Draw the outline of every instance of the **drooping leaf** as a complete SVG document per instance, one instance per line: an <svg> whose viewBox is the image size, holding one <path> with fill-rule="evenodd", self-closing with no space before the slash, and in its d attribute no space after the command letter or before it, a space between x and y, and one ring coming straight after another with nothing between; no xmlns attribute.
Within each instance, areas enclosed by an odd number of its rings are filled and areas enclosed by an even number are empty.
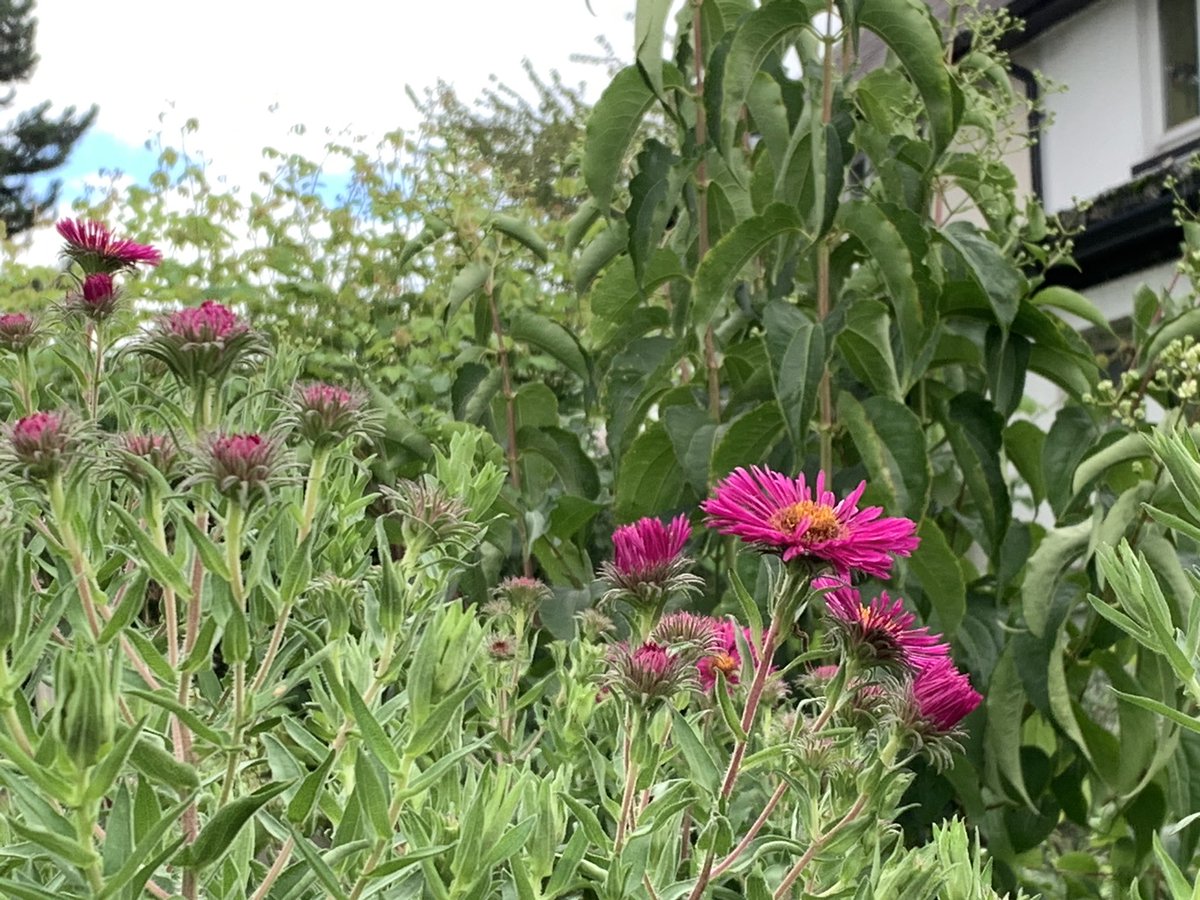
<svg viewBox="0 0 1200 900"><path fill-rule="evenodd" d="M940 527L930 518L926 517L921 523L918 532L920 543L910 558L909 566L921 583L922 589L937 616L932 625L948 637L953 637L966 612L966 587L961 566Z"/></svg>
<svg viewBox="0 0 1200 900"><path fill-rule="evenodd" d="M793 444L798 447L802 446L810 431L810 423L816 406L818 389L825 362L824 331L810 316L795 305L782 301L769 303L764 312L765 340L771 365L776 398Z"/></svg>
<svg viewBox="0 0 1200 900"><path fill-rule="evenodd" d="M914 413L902 404L882 396L869 397L861 403L846 391L838 396L838 418L846 427L868 471L872 490L882 491L887 498L887 509L919 521L924 515L931 487L932 475L921 422Z"/></svg>

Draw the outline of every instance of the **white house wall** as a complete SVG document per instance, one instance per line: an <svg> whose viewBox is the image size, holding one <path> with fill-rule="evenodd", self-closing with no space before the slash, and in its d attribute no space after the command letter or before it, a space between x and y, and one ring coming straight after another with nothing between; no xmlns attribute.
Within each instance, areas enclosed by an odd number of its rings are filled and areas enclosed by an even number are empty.
<svg viewBox="0 0 1200 900"><path fill-rule="evenodd" d="M1142 65L1145 24L1141 19L1138 0L1101 0L1056 26L1013 53L1014 62L1043 75L1067 90L1046 95L1045 104L1052 120L1042 137L1041 152L1044 198L1047 210L1058 211L1071 207L1076 199L1086 199L1129 181L1131 167L1147 157L1145 70Z"/></svg>

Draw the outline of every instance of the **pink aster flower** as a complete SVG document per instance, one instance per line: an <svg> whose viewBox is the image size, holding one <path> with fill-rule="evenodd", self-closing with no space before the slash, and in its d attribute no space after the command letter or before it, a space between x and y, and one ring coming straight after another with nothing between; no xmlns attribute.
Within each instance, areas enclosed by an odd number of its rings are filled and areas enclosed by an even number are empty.
<svg viewBox="0 0 1200 900"><path fill-rule="evenodd" d="M884 591L865 605L859 591L835 579L823 577L814 580L813 588L827 589L824 598L829 615L842 636L850 652L862 655L867 662L901 664L914 671L919 671L945 658L949 651L948 645L942 642L925 627L914 627L915 616L905 609L901 598L892 598Z"/></svg>
<svg viewBox="0 0 1200 900"><path fill-rule="evenodd" d="M247 331L248 327L232 310L217 301L209 299L204 301L197 307L190 307L168 314L160 328L184 345L193 344L211 344L225 342Z"/></svg>
<svg viewBox="0 0 1200 900"><path fill-rule="evenodd" d="M669 594L676 591L690 592L698 588L703 581L686 570L691 561L681 552L690 535L690 526L685 515L679 515L668 523L652 518L644 518L634 523L617 528L613 534L614 556L613 561L602 564L599 575L612 586L605 599L620 598L635 605L660 606Z"/></svg>
<svg viewBox="0 0 1200 900"><path fill-rule="evenodd" d="M78 263L89 274L102 272L109 273L132 268L139 264L156 266L162 261L161 253L151 246L139 244L131 240L116 238L104 224L98 221L86 221L82 219L64 219L57 222L56 229L66 243L63 254Z"/></svg>
<svg viewBox="0 0 1200 900"><path fill-rule="evenodd" d="M605 686L624 696L629 701L643 706L674 696L681 691L694 688L697 682L696 670L689 655L676 653L669 648L653 642L645 642L634 649L624 642L611 646L607 655L608 671L605 677Z"/></svg>
<svg viewBox="0 0 1200 900"><path fill-rule="evenodd" d="M210 440L206 448L207 470L199 477L214 484L218 492L227 498L245 503L255 495L267 492L279 473L281 458L281 448L278 441L255 433L221 435Z"/></svg>
<svg viewBox="0 0 1200 900"><path fill-rule="evenodd" d="M910 519L882 517L880 507L859 508L857 504L867 484L863 482L841 502L825 488L825 473L819 473L813 490L802 474L794 478L757 466L747 470L739 467L717 486L713 497L700 504L708 516L707 524L721 533L737 536L767 552L778 553L785 562L796 559L825 563L844 576L854 569L885 579L890 573L893 554L908 556L916 547L915 524Z"/></svg>
<svg viewBox="0 0 1200 900"><path fill-rule="evenodd" d="M154 328L135 345L134 350L150 357L165 366L181 382L195 387L220 382L249 358L264 355L265 349L260 337L233 310L214 300L206 300L198 306L185 308L168 314L159 319Z"/></svg>
<svg viewBox="0 0 1200 900"><path fill-rule="evenodd" d="M377 422L364 410L365 398L362 394L334 385L323 383L311 383L297 386L293 392L291 420L301 437L315 447L331 447L352 436L367 437L377 429Z"/></svg>
<svg viewBox="0 0 1200 900"><path fill-rule="evenodd" d="M943 735L953 732L964 718L980 704L982 696L973 689L966 675L959 671L949 658L943 657L928 667L918 672L911 686L912 704L918 726L923 730Z"/></svg>
<svg viewBox="0 0 1200 900"><path fill-rule="evenodd" d="M75 436L64 417L56 413L42 411L22 418L6 429L8 441L7 454L11 465L24 473L27 478L48 479L61 472L69 460L76 444Z"/></svg>
<svg viewBox="0 0 1200 900"><path fill-rule="evenodd" d="M19 354L24 353L33 345L37 338L37 323L31 316L20 312L0 314L0 350Z"/></svg>
<svg viewBox="0 0 1200 900"><path fill-rule="evenodd" d="M141 486L147 483L147 475L144 466L148 465L169 480L178 472L178 449L173 439L167 435L147 433L128 433L119 437L116 442L119 460L115 468L116 473Z"/></svg>
<svg viewBox="0 0 1200 900"><path fill-rule="evenodd" d="M95 272L87 275L79 289L68 293L65 304L67 311L82 315L94 321L102 321L110 316L116 311L120 295L116 287L112 275L106 272Z"/></svg>

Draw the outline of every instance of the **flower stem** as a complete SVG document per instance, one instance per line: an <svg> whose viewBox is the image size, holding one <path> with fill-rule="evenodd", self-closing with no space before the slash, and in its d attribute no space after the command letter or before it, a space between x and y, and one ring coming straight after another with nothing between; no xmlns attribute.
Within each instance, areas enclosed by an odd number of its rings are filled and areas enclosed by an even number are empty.
<svg viewBox="0 0 1200 900"><path fill-rule="evenodd" d="M631 825L633 799L636 792L636 784L639 773L638 765L633 757L634 732L639 722L638 716L630 716L626 723L624 742L624 755L625 781L622 801L614 843L614 853L620 853L628 829Z"/></svg>
<svg viewBox="0 0 1200 900"><path fill-rule="evenodd" d="M226 562L230 575L230 586L234 601L243 617L247 615L246 595L241 565L242 530L244 519L242 507L237 502L229 501L225 525L225 539ZM245 696L246 660L242 658L234 661L233 668L234 681L233 686L234 707L232 740L233 748L230 753L220 799L220 805L224 805L231 795L240 755L239 746L245 724L246 711Z"/></svg>
<svg viewBox="0 0 1200 900"><path fill-rule="evenodd" d="M773 900L782 900L813 857L841 831L855 820L864 810L868 801L868 796L864 791L857 799L854 804L841 819L827 830L815 838L809 847L797 862L789 871L780 885L773 895Z"/></svg>
<svg viewBox="0 0 1200 900"><path fill-rule="evenodd" d="M103 334L103 327L101 323L95 322L92 333L94 354L93 365L90 382L88 389L87 405L89 417L93 422L97 420L98 414L100 384L103 373L103 355L104 351Z"/></svg>
<svg viewBox="0 0 1200 900"><path fill-rule="evenodd" d="M102 631L96 608L93 578L91 570L81 544L70 521L61 473L57 473L51 478L48 483L51 509L64 547L67 551L76 586L84 613L93 639L97 639Z"/></svg>
<svg viewBox="0 0 1200 900"><path fill-rule="evenodd" d="M735 848L717 865L711 871L711 878L717 878L733 865L736 861L745 851L769 818L774 809L788 789L789 783L785 780L780 782L768 800L759 816Z"/></svg>

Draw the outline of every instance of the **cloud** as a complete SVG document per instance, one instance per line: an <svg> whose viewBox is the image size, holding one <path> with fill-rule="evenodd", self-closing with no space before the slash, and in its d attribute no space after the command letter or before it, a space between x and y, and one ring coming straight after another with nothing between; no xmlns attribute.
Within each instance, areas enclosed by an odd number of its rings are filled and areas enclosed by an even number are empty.
<svg viewBox="0 0 1200 900"><path fill-rule="evenodd" d="M135 147L161 131L169 144L177 142L186 119L199 119L200 133L190 138L218 171L237 181L252 180L261 167L261 148L271 145L316 156L332 135L377 137L397 127L414 127L418 117L404 91L407 84L419 91L441 78L453 83L466 98L477 95L492 74L515 87L526 84L520 61L527 56L542 73L556 67L570 83L588 80L593 99L608 79L602 68L571 63L571 54L595 52L595 36L604 33L623 56L632 57L633 27L626 19L634 0L590 0L593 16L584 0L385 0L340 0L335 4L308 0L209 0L199 5L176 0L110 0L101 4L43 0L37 5L39 66L30 84L21 87L15 109L49 98L57 105L101 106L96 129ZM302 134L289 131L298 122L308 126Z"/></svg>

